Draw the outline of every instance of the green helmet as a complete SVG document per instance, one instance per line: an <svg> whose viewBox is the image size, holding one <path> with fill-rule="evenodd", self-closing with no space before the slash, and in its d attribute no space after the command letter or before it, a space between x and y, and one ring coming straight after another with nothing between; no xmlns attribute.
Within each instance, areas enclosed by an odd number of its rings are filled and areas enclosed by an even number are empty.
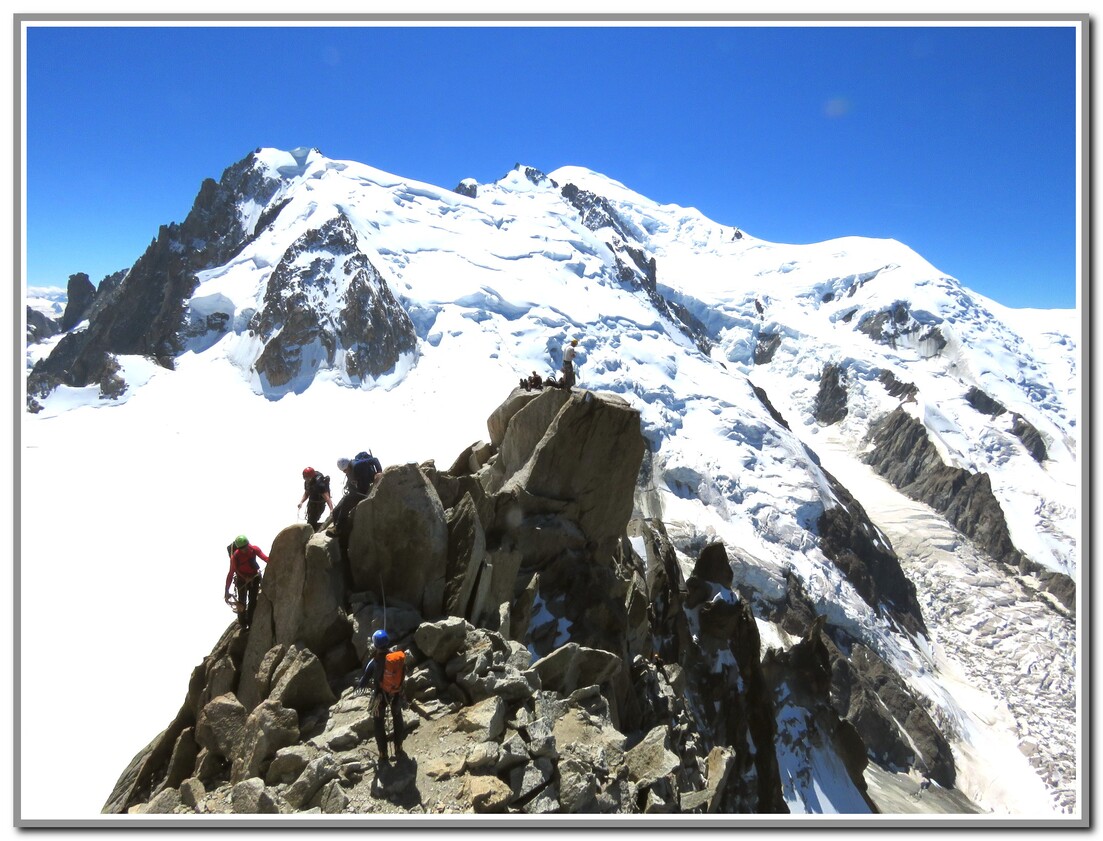
<svg viewBox="0 0 1103 841"><path fill-rule="evenodd" d="M242 548L248 545L248 538L244 535L238 535L234 540L234 546L238 548Z"/></svg>

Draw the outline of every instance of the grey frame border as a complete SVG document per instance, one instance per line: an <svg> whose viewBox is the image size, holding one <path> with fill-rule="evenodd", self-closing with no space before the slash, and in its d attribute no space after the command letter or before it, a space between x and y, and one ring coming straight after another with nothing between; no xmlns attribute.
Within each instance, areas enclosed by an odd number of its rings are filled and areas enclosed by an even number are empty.
<svg viewBox="0 0 1103 841"><path fill-rule="evenodd" d="M17 828L229 828L332 829L362 827L414 829L573 829L580 828L711 830L726 829L961 828L1037 829L1042 828L1090 828L1092 803L1091 650L1093 619L1089 608L1092 577L1091 481L1094 452L1092 445L1091 340L1090 182L1091 88L1090 15L1055 13L908 14L626 13L319 13L228 13L215 14L131 13L13 13L13 223L13 320L13 516L13 826ZM1081 619L1081 761L1078 765L1081 818L1025 819L990 817L972 818L933 815L916 818L886 815L864 817L732 816L556 816L548 818L517 816L463 818L459 816L387 818L375 815L352 818L302 819L277 818L232 820L196 817L73 819L22 819L21 814L20 646L21 594L21 425L25 412L25 335L21 334L25 283L21 270L23 228L21 214L24 185L22 181L23 31L30 23L200 23L218 23L408 23L412 25L446 25L450 23L575 23L628 25L633 23L726 24L745 22L773 22L780 26L834 22L899 24L906 23L1080 23L1081 124L1078 155L1081 164L1080 243L1081 345L1079 384L1081 388L1082 530L1080 572L1078 615Z"/></svg>

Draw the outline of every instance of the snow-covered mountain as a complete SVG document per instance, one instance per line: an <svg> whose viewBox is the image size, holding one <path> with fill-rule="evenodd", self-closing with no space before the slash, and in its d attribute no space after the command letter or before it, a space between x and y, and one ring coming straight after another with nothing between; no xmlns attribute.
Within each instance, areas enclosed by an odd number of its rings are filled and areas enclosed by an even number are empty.
<svg viewBox="0 0 1103 841"><path fill-rule="evenodd" d="M48 495L68 442L86 435L100 446L76 490L96 494L84 550L115 570L104 505L123 505L128 526L177 558L217 554L243 517L271 538L284 523L299 466L350 454L368 436L386 463L447 459L480 435L489 414L524 375L555 373L568 339L579 339L579 386L620 395L639 411L647 447L636 493L637 516L663 522L689 576L692 556L714 539L727 546L738 592L753 607L764 649L787 650L807 629L794 616L825 616L836 682L856 686L883 672L898 699L878 715L837 691L831 701L866 741L869 787L902 811L925 811L920 797L896 802L908 773L960 794L981 811L1022 816L1078 815L1077 589L1081 527L1079 327L1069 313L1017 313L975 294L898 242L854 237L807 245L775 244L681 206L660 205L595 172L567 166L546 174L520 164L492 185L466 180L450 191L307 150L260 149L203 186L186 221L166 227L130 270L99 286L84 322L28 348L28 411L24 423L24 496ZM856 800L832 778L835 760L812 749L798 692L776 699L785 803L794 812L853 811ZM141 606L137 621L153 622L159 607L138 587L118 597ZM145 583L183 585L178 562L164 572L147 569ZM24 534L47 528L34 506L24 506ZM179 659L195 661L217 634L209 632ZM182 594L213 591L210 571ZM36 583L25 542L24 589ZM178 699L173 685L154 725ZM132 487L157 488L151 499L136 499ZM120 624L103 632L132 638Z"/></svg>
<svg viewBox="0 0 1103 841"><path fill-rule="evenodd" d="M55 287L28 287L26 291L25 300L27 306L55 320L59 320L65 310L66 297L65 290Z"/></svg>

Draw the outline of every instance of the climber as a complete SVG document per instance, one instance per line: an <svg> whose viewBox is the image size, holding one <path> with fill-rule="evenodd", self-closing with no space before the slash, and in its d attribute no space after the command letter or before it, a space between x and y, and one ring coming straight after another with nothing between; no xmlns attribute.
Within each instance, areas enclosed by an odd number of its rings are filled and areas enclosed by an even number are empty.
<svg viewBox="0 0 1103 841"><path fill-rule="evenodd" d="M537 390L541 390L544 385L544 382L536 371L533 371L530 377L520 379L520 386L527 391Z"/></svg>
<svg viewBox="0 0 1103 841"><path fill-rule="evenodd" d="M574 364L578 343L578 339L571 339L569 344L563 351L562 377L559 382L559 386L568 390L574 387L576 379Z"/></svg>
<svg viewBox="0 0 1103 841"><path fill-rule="evenodd" d="M261 581L260 567L256 560L257 556L267 563L269 559L259 547L250 544L245 535L238 535L231 544L226 547L230 560L230 568L225 581L224 601L230 605L230 585L232 580L235 586L238 608L238 621L242 628L247 630L251 624Z"/></svg>
<svg viewBox="0 0 1103 841"><path fill-rule="evenodd" d="M404 727L401 712L405 665L405 653L400 650L389 650L389 636L385 630L376 630L372 636L372 651L356 687L355 694L361 694L370 687L373 691L370 706L375 724L375 737L381 763L388 761L387 742L384 722L386 709L390 708L394 738L396 760L406 758L403 749Z"/></svg>
<svg viewBox="0 0 1103 841"><path fill-rule="evenodd" d="M342 554L347 556L348 539L351 529L351 513L359 502L365 499L382 478L382 465L369 451L362 451L351 460L343 458L338 460L338 465L346 475L345 494L332 511L332 533L337 537Z"/></svg>
<svg viewBox="0 0 1103 841"><path fill-rule="evenodd" d="M357 490L364 495L368 495L375 486L379 484L382 477L382 466L379 460L369 451L361 451L352 460L350 467L351 474L355 481Z"/></svg>
<svg viewBox="0 0 1103 841"><path fill-rule="evenodd" d="M327 505L332 514L333 508L329 486L330 482L329 477L311 467L303 469L304 490L302 498L298 505L298 509L302 508L303 503L307 501L307 522L315 532L318 531L320 516Z"/></svg>

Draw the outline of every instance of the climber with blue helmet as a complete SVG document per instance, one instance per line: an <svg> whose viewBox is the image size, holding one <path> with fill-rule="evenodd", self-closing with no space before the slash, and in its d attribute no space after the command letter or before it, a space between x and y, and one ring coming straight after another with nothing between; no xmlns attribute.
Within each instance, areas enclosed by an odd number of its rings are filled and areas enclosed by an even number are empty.
<svg viewBox="0 0 1103 841"><path fill-rule="evenodd" d="M246 631L250 627L259 591L261 580L260 568L257 562L258 557L268 563L268 557L260 548L249 543L248 538L243 534L237 536L227 548L230 559L230 568L225 581L224 601L232 606L237 613L240 626ZM232 601L230 595L231 581L235 585L236 601Z"/></svg>
<svg viewBox="0 0 1103 841"><path fill-rule="evenodd" d="M372 689L371 709L375 726L375 738L379 753L380 762L388 762L387 742L384 717L388 707L391 712L396 761L406 757L402 747L404 735L404 726L401 713L402 695L405 673L405 653L400 650L389 650L390 638L386 630L380 629L372 634L372 650L363 672L356 686L356 694L360 694L368 688Z"/></svg>

